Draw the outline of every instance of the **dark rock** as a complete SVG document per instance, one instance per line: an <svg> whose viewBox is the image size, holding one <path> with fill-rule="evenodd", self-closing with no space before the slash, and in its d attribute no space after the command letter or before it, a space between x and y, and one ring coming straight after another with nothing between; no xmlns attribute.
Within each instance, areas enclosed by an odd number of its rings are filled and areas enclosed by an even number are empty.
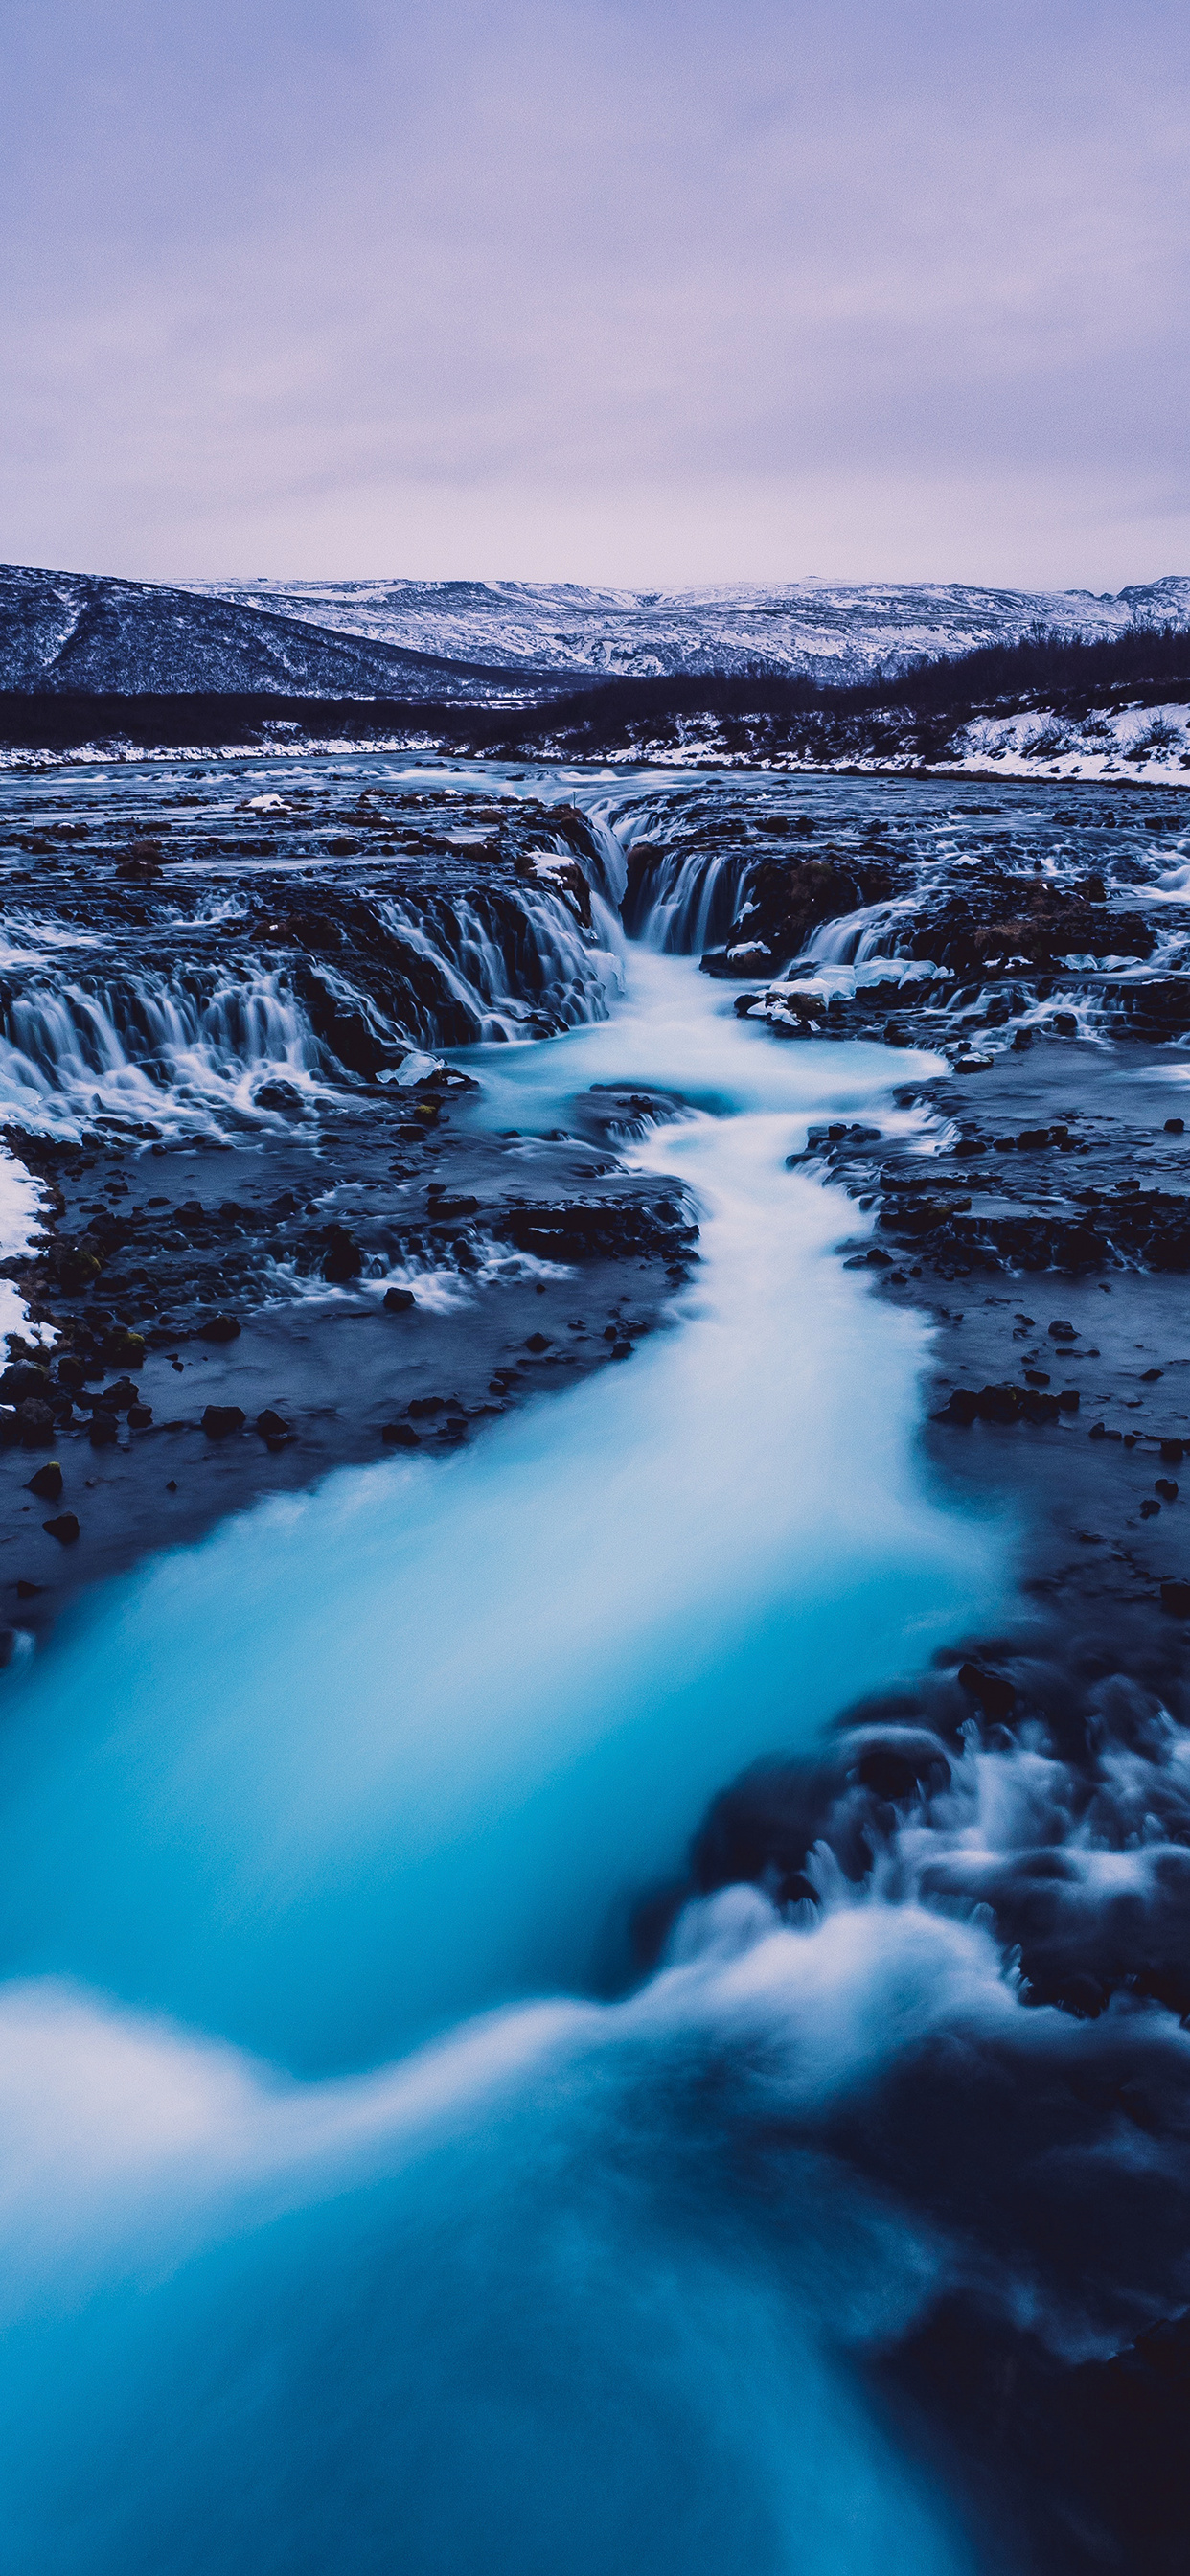
<svg viewBox="0 0 1190 2576"><path fill-rule="evenodd" d="M1166 1580L1160 1584L1161 1607L1168 1612L1179 1617L1190 1617L1190 1581Z"/></svg>
<svg viewBox="0 0 1190 2576"><path fill-rule="evenodd" d="M109 1365L138 1368L143 1364L145 1353L145 1338L138 1332L121 1327L117 1327L108 1333L104 1345L104 1356Z"/></svg>
<svg viewBox="0 0 1190 2576"><path fill-rule="evenodd" d="M100 1275L102 1259L96 1252L77 1244L64 1244L59 1247L57 1254L57 1268L61 1290L68 1295L77 1295Z"/></svg>
<svg viewBox="0 0 1190 2576"><path fill-rule="evenodd" d="M265 1438L283 1438L292 1436L291 1427L273 1408L265 1408L256 1417L256 1428Z"/></svg>
<svg viewBox="0 0 1190 2576"><path fill-rule="evenodd" d="M1185 1121L1179 1117L1171 1117L1164 1122L1164 1129L1166 1133L1175 1134L1183 1134Z"/></svg>
<svg viewBox="0 0 1190 2576"><path fill-rule="evenodd" d="M545 1352L551 1345L551 1337L539 1332L535 1332L526 1338L524 1347L531 1352L538 1354Z"/></svg>
<svg viewBox="0 0 1190 2576"><path fill-rule="evenodd" d="M33 1493L40 1499L56 1501L60 1498L63 1488L63 1477L60 1465L54 1460L40 1467L28 1481L26 1489Z"/></svg>
<svg viewBox="0 0 1190 2576"><path fill-rule="evenodd" d="M383 1303L386 1310L393 1313L411 1311L416 1305L416 1298L411 1290L394 1285L385 1292Z"/></svg>
<svg viewBox="0 0 1190 2576"><path fill-rule="evenodd" d="M1164 1500L1171 1503L1177 1499L1179 1490L1176 1482L1163 1478L1157 1478L1155 1482L1155 1491Z"/></svg>
<svg viewBox="0 0 1190 2576"><path fill-rule="evenodd" d="M20 1359L9 1364L0 1375L0 1402L18 1404L25 1398L46 1398L52 1391L49 1369Z"/></svg>
<svg viewBox="0 0 1190 2576"><path fill-rule="evenodd" d="M114 1444L118 1438L119 1424L118 1419L114 1414L97 1411L92 1413L89 1434L91 1445L97 1448Z"/></svg>
<svg viewBox="0 0 1190 2576"><path fill-rule="evenodd" d="M210 1405L205 1406L201 1419L201 1428L211 1438L221 1439L244 1428L246 1417L243 1409L235 1405Z"/></svg>
<svg viewBox="0 0 1190 2576"><path fill-rule="evenodd" d="M381 1432L381 1438L388 1445L412 1449L420 1446L420 1438L410 1425L402 1423L391 1423L383 1426Z"/></svg>
<svg viewBox="0 0 1190 2576"><path fill-rule="evenodd" d="M322 1264L323 1277L328 1283L341 1284L352 1281L360 1275L363 1267L363 1254L360 1246L347 1229L337 1224L326 1226L324 1238L327 1247Z"/></svg>
<svg viewBox="0 0 1190 2576"><path fill-rule="evenodd" d="M145 1429L152 1423L152 1408L142 1403L137 1403L129 1406L127 1418L130 1429Z"/></svg>
<svg viewBox="0 0 1190 2576"><path fill-rule="evenodd" d="M240 1322L232 1314L218 1313L204 1321L199 1328L199 1337L216 1344L226 1344L239 1337L242 1329Z"/></svg>
<svg viewBox="0 0 1190 2576"><path fill-rule="evenodd" d="M54 1408L37 1396L27 1396L17 1407L17 1420L21 1445L31 1447L45 1445L52 1439L56 1425Z"/></svg>
<svg viewBox="0 0 1190 2576"><path fill-rule="evenodd" d="M80 1525L74 1512L66 1512L42 1523L44 1531L65 1545L73 1544L80 1536Z"/></svg>
<svg viewBox="0 0 1190 2576"><path fill-rule="evenodd" d="M438 1396L428 1396L411 1400L407 1409L411 1417L415 1419L427 1418L445 1409L445 1400Z"/></svg>
<svg viewBox="0 0 1190 2576"><path fill-rule="evenodd" d="M1077 1329L1067 1320L1056 1320L1049 1325L1048 1330L1049 1337L1057 1341L1072 1341L1078 1338Z"/></svg>
<svg viewBox="0 0 1190 2576"><path fill-rule="evenodd" d="M140 1391L138 1386L128 1378L123 1378L103 1387L93 1399L94 1405L107 1412L126 1413L135 1405L140 1404Z"/></svg>
<svg viewBox="0 0 1190 2576"><path fill-rule="evenodd" d="M959 1669L957 1677L960 1685L977 1704L986 1716L999 1720L1007 1718L1015 1707L1017 1695L1015 1686L1003 1676L966 1662Z"/></svg>

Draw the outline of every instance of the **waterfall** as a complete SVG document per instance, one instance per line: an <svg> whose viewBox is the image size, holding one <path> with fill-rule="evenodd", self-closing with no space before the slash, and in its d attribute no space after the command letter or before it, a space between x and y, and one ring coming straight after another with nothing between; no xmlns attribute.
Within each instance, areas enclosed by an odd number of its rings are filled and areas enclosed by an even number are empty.
<svg viewBox="0 0 1190 2576"><path fill-rule="evenodd" d="M139 964L52 981L40 959L22 977L11 966L0 978L0 1109L30 1128L77 1136L95 1113L122 1114L164 1133L196 1128L218 1132L221 1120L277 1117L261 1095L279 1078L305 1097L394 1071L409 1050L541 1035L605 1017L618 984L621 937L605 903L593 895L587 924L563 891L543 886L496 889L490 897L430 897L418 905L388 901L359 905L341 963L300 953L280 963L247 954L236 971L197 960L161 967Z"/></svg>
<svg viewBox="0 0 1190 2576"><path fill-rule="evenodd" d="M725 940L738 913L756 863L754 853L738 850L714 851L677 849L653 856L634 878L630 854L624 920L626 929L656 952L674 955L694 955Z"/></svg>

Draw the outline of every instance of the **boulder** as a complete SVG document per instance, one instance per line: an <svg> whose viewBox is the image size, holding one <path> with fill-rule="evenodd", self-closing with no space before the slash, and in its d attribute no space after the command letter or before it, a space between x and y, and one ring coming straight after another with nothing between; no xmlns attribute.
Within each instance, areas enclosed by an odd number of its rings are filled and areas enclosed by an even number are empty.
<svg viewBox="0 0 1190 2576"><path fill-rule="evenodd" d="M0 1375L0 1403L19 1404L24 1398L47 1398L52 1391L48 1369L24 1360L18 1360L9 1364Z"/></svg>
<svg viewBox="0 0 1190 2576"><path fill-rule="evenodd" d="M347 1229L337 1224L331 1224L325 1229L324 1240L326 1247L322 1265L323 1278L329 1283L338 1284L350 1282L360 1275L363 1265L363 1254L360 1246Z"/></svg>
<svg viewBox="0 0 1190 2576"><path fill-rule="evenodd" d="M204 1321L199 1330L200 1337L215 1344L226 1344L239 1337L242 1329L239 1320L227 1313L219 1313Z"/></svg>
<svg viewBox="0 0 1190 2576"><path fill-rule="evenodd" d="M204 1409L201 1419L201 1428L211 1438L221 1439L243 1429L246 1419L243 1409L235 1405L219 1405L209 1404Z"/></svg>
<svg viewBox="0 0 1190 2576"><path fill-rule="evenodd" d="M29 1395L16 1407L21 1445L28 1447L47 1445L52 1439L56 1425L54 1409L39 1397Z"/></svg>
<svg viewBox="0 0 1190 2576"><path fill-rule="evenodd" d="M60 1465L57 1461L50 1461L37 1470L28 1481L26 1488L40 1499L55 1502L60 1498L63 1488L63 1477Z"/></svg>
<svg viewBox="0 0 1190 2576"><path fill-rule="evenodd" d="M74 1512L66 1512L43 1522L43 1530L64 1545L74 1544L80 1536L80 1525Z"/></svg>

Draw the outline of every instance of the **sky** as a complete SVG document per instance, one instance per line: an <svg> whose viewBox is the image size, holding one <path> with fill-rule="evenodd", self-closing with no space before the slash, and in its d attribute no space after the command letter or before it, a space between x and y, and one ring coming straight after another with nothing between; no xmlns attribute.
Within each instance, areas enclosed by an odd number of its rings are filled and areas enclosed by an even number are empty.
<svg viewBox="0 0 1190 2576"><path fill-rule="evenodd" d="M722 0L89 0L3 0L0 9L0 252L3 262L0 556L9 561L154 578L463 576L677 587L737 580L947 580L1102 589L1190 570L1189 277L1190 11L1164 0Z"/></svg>

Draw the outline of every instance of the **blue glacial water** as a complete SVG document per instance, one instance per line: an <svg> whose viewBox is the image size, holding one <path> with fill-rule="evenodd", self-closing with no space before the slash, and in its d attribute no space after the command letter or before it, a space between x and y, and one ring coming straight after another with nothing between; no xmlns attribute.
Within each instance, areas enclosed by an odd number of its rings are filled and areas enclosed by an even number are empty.
<svg viewBox="0 0 1190 2576"><path fill-rule="evenodd" d="M904 1907L842 1907L801 1931L740 1890L688 1913L670 1964L638 1994L609 2001L631 1896L674 1867L709 1795L749 1759L810 1738L842 1703L921 1660L1003 1593L1008 1535L941 1507L913 1450L924 1327L884 1308L831 1251L852 1212L784 1161L821 1114L863 1115L916 1067L875 1047L779 1049L686 962L632 948L612 1019L538 1046L479 1053L492 1123L546 1128L591 1081L650 1081L682 1096L687 1112L636 1149L698 1202L702 1259L671 1320L626 1366L535 1405L447 1461L392 1461L255 1512L100 1595L8 1690L0 1760L0 2209L8 2356L0 2373L0 2485L8 2567L84 2576L213 2570L689 2576L855 2576L968 2568L971 2546L871 2414L846 2356L911 2318L947 2260L835 2163L806 2126L950 2010L957 1992L994 2015L1007 1991L985 1935Z"/></svg>

